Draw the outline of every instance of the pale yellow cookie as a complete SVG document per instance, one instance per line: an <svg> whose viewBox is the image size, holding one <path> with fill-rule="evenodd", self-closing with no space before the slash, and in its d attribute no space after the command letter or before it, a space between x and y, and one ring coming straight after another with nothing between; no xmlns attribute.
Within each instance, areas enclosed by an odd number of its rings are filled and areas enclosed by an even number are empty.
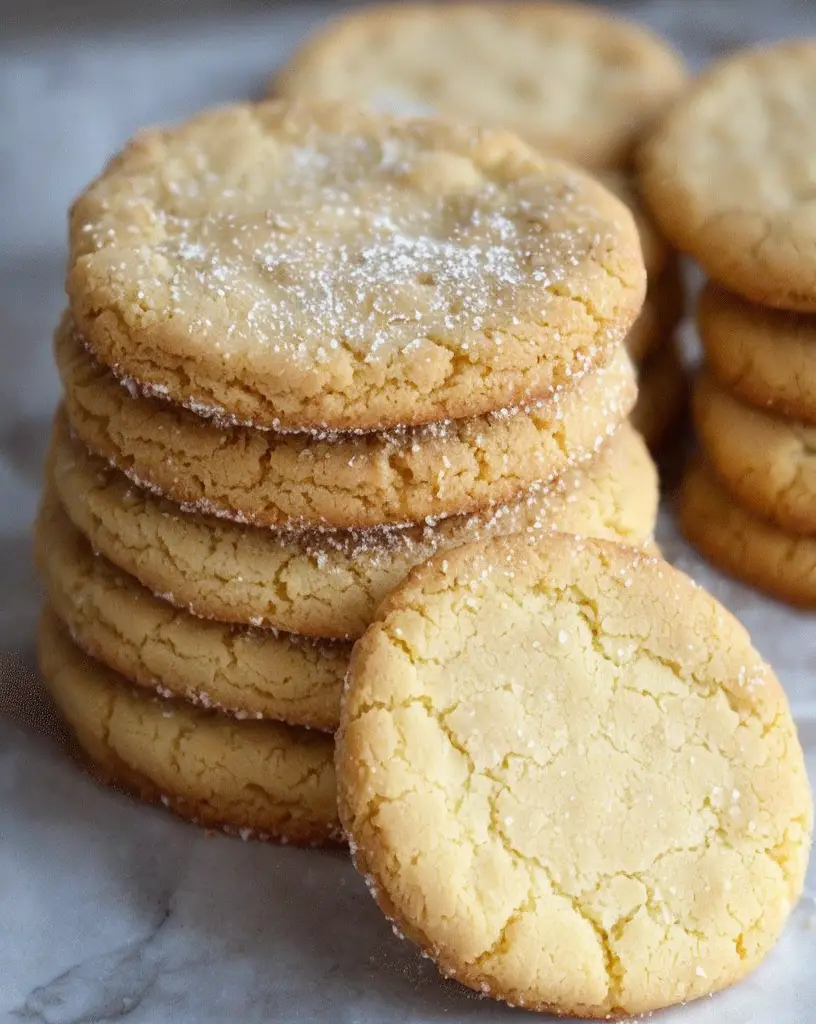
<svg viewBox="0 0 816 1024"><path fill-rule="evenodd" d="M350 644L307 641L270 630L247 629L198 618L154 596L141 584L92 551L91 546L71 522L52 493L45 495L36 526L37 561L52 606L82 650L137 684L239 717L269 718L332 732L337 725L340 694L350 655Z"/></svg>
<svg viewBox="0 0 816 1024"><path fill-rule="evenodd" d="M468 512L513 499L535 482L550 480L596 450L629 413L636 391L633 370L623 348L609 366L583 378L577 385L530 409L385 434L320 438L235 427L221 427L165 402L130 395L86 350L65 321L56 338L56 355L65 391L65 405L71 425L87 446L122 469L133 480L193 509L262 525L348 528L421 521L429 517Z"/></svg>
<svg viewBox="0 0 816 1024"><path fill-rule="evenodd" d="M686 538L708 559L729 574L793 605L816 608L816 539L786 533L747 510L733 499L722 487L716 476L701 458L688 469L682 488L679 509L679 520Z"/></svg>
<svg viewBox="0 0 816 1024"><path fill-rule="evenodd" d="M816 317L769 309L748 302L710 283L702 293L698 308L697 321L709 368L723 386L743 400L753 405L816 424Z"/></svg>
<svg viewBox="0 0 816 1024"><path fill-rule="evenodd" d="M673 261L667 267L663 274L650 284L645 301L640 314L626 339L626 349L637 366L650 358L666 339L670 337L684 315L685 297L681 273L677 262Z"/></svg>
<svg viewBox="0 0 816 1024"><path fill-rule="evenodd" d="M212 711L203 711L185 703L152 697L130 685L126 679L83 654L72 642L52 610L46 608L39 630L38 657L45 684L101 781L128 790L147 802L160 802L188 821L242 835L301 844L317 844L343 840L337 817L332 737L274 722L239 721Z"/></svg>
<svg viewBox="0 0 816 1024"><path fill-rule="evenodd" d="M631 424L641 433L650 449L655 452L676 433L688 408L689 387L686 372L673 338L656 351L640 369L637 401L630 418Z"/></svg>
<svg viewBox="0 0 816 1024"><path fill-rule="evenodd" d="M586 467L570 470L549 488L535 488L513 506L502 506L482 515L448 517L436 524L396 530L307 533L276 531L183 512L169 502L138 489L118 472L70 438L63 416L58 417L49 458L51 476L62 503L75 524L105 556L163 598L198 615L233 622L269 626L311 636L358 638L369 624L378 605L414 566L436 553L482 537L524 531L532 538L540 531L554 528L642 544L653 535L658 497L657 473L641 438L625 424Z"/></svg>
<svg viewBox="0 0 816 1024"><path fill-rule="evenodd" d="M702 373L695 384L692 403L695 424L700 442L721 483L735 498L756 514L775 523L784 530L805 535L816 534L816 426L777 417L741 403L718 385L708 373Z"/></svg>
<svg viewBox="0 0 816 1024"><path fill-rule="evenodd" d="M240 422L281 430L382 429L470 417L544 397L576 374L606 362L635 319L643 299L645 276L637 231L629 212L619 200L580 170L542 156L509 133L380 116L337 105L270 102L211 110L167 131L143 132L124 149L74 203L70 219L69 295L75 319L100 360L153 393Z"/></svg>
<svg viewBox="0 0 816 1024"><path fill-rule="evenodd" d="M685 84L686 74L680 57L662 40L641 27L587 6L493 2L384 5L344 14L306 43L271 83L273 93L321 99L344 99L396 114L437 113L479 123L511 127L543 150L595 168L626 165L636 141Z"/></svg>
<svg viewBox="0 0 816 1024"><path fill-rule="evenodd" d="M356 861L385 913L440 966L443 972L486 994L529 1009L592 1017L641 1013L698 998L738 981L757 965L775 942L803 887L814 815L803 756L783 690L739 623L709 595L665 562L609 542L577 540L561 533L530 544L521 537L468 546L425 564L389 600L354 650L337 739L338 806Z"/></svg>
<svg viewBox="0 0 816 1024"><path fill-rule="evenodd" d="M729 56L696 81L667 114L640 154L640 188L658 224L672 243L695 258L715 281L755 302L798 311L816 311L816 172L813 161L816 138L813 98L816 94L816 39L782 43Z"/></svg>

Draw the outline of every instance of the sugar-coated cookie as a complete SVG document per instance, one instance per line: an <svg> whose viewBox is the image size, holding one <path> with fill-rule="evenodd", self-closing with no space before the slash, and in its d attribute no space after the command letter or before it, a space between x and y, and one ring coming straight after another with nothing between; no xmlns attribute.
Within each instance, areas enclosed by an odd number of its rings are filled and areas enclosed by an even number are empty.
<svg viewBox="0 0 816 1024"><path fill-rule="evenodd" d="M739 501L756 514L775 523L784 530L805 535L816 534L816 425L781 418L740 402L718 385L710 375L704 372L697 379L693 393L692 406L698 437L711 465L724 487Z"/></svg>
<svg viewBox="0 0 816 1024"><path fill-rule="evenodd" d="M783 415L816 423L816 316L769 309L748 302L710 282L702 292L698 307L697 321L709 368L723 386L744 401Z"/></svg>
<svg viewBox="0 0 816 1024"><path fill-rule="evenodd" d="M142 687L231 713L240 718L268 718L327 731L336 730L340 696L350 654L350 645L306 640L266 629L244 628L198 618L154 596L135 579L117 569L101 555L94 555L91 545L74 526L52 493L45 494L36 526L37 561L52 608L68 628L75 642L88 654Z"/></svg>
<svg viewBox="0 0 816 1024"><path fill-rule="evenodd" d="M74 317L98 359L154 394L241 422L280 430L381 429L475 416L539 398L607 358L634 321L643 299L645 276L637 231L626 206L583 172L541 155L509 133L367 114L339 105L272 101L207 111L175 128L140 133L83 193L71 209L68 290Z"/></svg>
<svg viewBox="0 0 816 1024"><path fill-rule="evenodd" d="M623 348L609 365L532 408L384 434L330 436L325 438L217 425L167 403L130 394L86 351L65 320L56 338L56 356L65 391L65 405L71 426L89 448L118 466L135 481L198 511L263 525L298 527L368 527L391 523L419 522L431 517L478 510L492 504L511 501L534 482L547 481L595 451L629 413L636 393L633 369Z"/></svg>
<svg viewBox="0 0 816 1024"><path fill-rule="evenodd" d="M776 526L756 516L737 502L724 490L716 476L701 458L687 470L682 486L679 509L679 520L686 538L710 561L733 576L794 605L816 608L816 538L786 533Z"/></svg>
<svg viewBox="0 0 816 1024"><path fill-rule="evenodd" d="M185 819L239 835L302 844L338 842L344 838L337 819L332 737L316 731L296 728L272 721L240 721L213 711L204 711L183 702L162 700L132 686L126 679L83 654L73 643L53 612L47 608L41 621L37 653L45 683L101 782L128 790L147 802L160 802Z"/></svg>
<svg viewBox="0 0 816 1024"><path fill-rule="evenodd" d="M630 418L632 425L641 433L650 449L655 452L676 432L688 408L689 387L687 375L674 340L670 339L653 353L640 369L638 387L638 398Z"/></svg>
<svg viewBox="0 0 816 1024"><path fill-rule="evenodd" d="M57 418L49 459L49 470L64 509L97 550L162 598L202 616L232 622L268 626L310 636L357 638L371 621L378 605L412 568L439 551L486 536L495 536L522 530L532 537L545 528L642 544L652 536L657 515L658 487L656 470L641 438L625 423L589 464L570 470L548 488L534 488L512 506L501 506L483 514L450 517L435 524L392 530L300 532L274 531L182 511L171 503L134 487L124 476L70 438L64 415Z"/></svg>
<svg viewBox="0 0 816 1024"><path fill-rule="evenodd" d="M697 80L675 104L640 152L640 188L656 220L671 242L695 258L717 283L757 303L793 310L816 311L816 173L812 155L816 146L816 119L813 115L813 98L816 93L816 39L782 43L729 56Z"/></svg>
<svg viewBox="0 0 816 1024"><path fill-rule="evenodd" d="M485 994L533 1009L583 1016L634 1014L701 997L736 982L754 968L773 945L803 886L812 829L812 804L802 752L782 688L737 621L717 601L668 564L612 542L579 541L562 533L531 544L519 537L472 545L425 563L388 601L354 650L338 735L337 770L340 813L357 863L386 914L448 974Z"/></svg>
<svg viewBox="0 0 816 1024"><path fill-rule="evenodd" d="M508 126L543 150L592 167L625 166L637 141L659 112L682 90L686 76L681 60L665 43L645 29L588 6L497 2L384 5L342 15L303 46L271 83L273 93L319 99L344 99L396 114L437 113L479 123Z"/></svg>

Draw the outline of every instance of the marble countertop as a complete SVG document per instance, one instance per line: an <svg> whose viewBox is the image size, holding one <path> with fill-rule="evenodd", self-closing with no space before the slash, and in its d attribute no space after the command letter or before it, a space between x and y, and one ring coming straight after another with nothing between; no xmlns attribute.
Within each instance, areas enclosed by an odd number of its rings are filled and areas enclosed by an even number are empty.
<svg viewBox="0 0 816 1024"><path fill-rule="evenodd" d="M208 837L165 814L99 789L63 758L63 731L38 689L33 657L33 633L40 596L30 557L29 525L34 513L50 416L58 391L48 340L62 305L65 211L72 197L137 126L171 120L211 103L260 94L267 74L330 5L203 2L194 13L154 0L117 9L107 4L5 4L0 67L0 570L0 1023L23 1021L74 1024L125 1019L134 1024L289 1021L376 1024L383 1022L502 1021L525 1017L445 982L410 946L394 937L344 856ZM813 1024L816 1004L816 866L812 865L806 894L775 952L757 974L732 991L659 1018L671 1024ZM816 785L816 622L724 579L702 563L679 539L665 514L660 538L668 555L718 595L744 622L788 688ZM621 10L667 33L697 68L712 56L749 42L816 32L816 6L809 0L620 0Z"/></svg>

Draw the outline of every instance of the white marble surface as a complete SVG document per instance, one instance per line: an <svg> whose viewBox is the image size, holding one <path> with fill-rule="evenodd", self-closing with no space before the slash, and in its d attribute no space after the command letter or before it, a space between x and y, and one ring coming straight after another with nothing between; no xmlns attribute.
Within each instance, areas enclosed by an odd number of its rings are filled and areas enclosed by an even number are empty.
<svg viewBox="0 0 816 1024"><path fill-rule="evenodd" d="M344 857L206 837L166 815L96 787L62 758L60 728L38 692L32 654L38 591L28 549L49 416L58 392L49 352L49 335L62 303L64 211L71 197L138 124L177 118L209 103L260 93L267 70L287 52L324 6L210 2L196 18L153 0L127 7L116 21L109 3L39 5L14 1L3 5L4 29L0 37L0 607L0 1020L79 1024L126 1019L134 1024L296 1021L366 1022L505 1021L524 1017L446 983L406 944L394 938ZM668 1024L809 1024L816 1020L816 868L811 867L809 890L776 951L754 977L728 994L661 1016ZM708 570L679 540L666 515L662 539L667 553L719 596L744 621L783 679L798 717L812 780L816 783L816 618L792 612ZM645 0L620 6L671 35L697 67L713 54L749 41L816 32L815 4L757 0Z"/></svg>

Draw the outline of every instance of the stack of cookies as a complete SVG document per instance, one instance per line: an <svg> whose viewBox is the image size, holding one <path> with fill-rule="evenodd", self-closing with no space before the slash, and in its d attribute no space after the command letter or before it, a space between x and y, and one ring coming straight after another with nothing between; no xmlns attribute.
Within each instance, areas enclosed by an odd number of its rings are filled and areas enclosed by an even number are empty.
<svg viewBox="0 0 816 1024"><path fill-rule="evenodd" d="M792 603L816 607L816 225L814 216L816 127L811 104L816 91L816 41L798 41L736 55L712 69L673 110L643 151L642 189L665 233L680 247L694 256L711 277L698 306L698 325L707 362L695 386L693 409L701 454L688 471L681 502L681 521L687 537L711 560L735 576Z"/></svg>
<svg viewBox="0 0 816 1024"><path fill-rule="evenodd" d="M683 313L684 297L677 257L639 202L631 174L632 155L657 118L684 89L688 77L681 59L666 43L647 30L588 5L511 3L407 4L365 8L341 15L305 43L269 84L272 95L315 100L344 100L386 113L418 115L435 114L478 124L509 128L542 151L588 167L632 209L640 229L649 284L645 307L629 340L630 353L639 369L640 396L632 421L655 450L669 437L686 407L687 379L672 336Z"/></svg>
<svg viewBox="0 0 816 1024"><path fill-rule="evenodd" d="M143 133L125 148L76 202L70 216L69 307L57 332L55 349L65 397L56 421L37 536L38 558L49 596L39 653L48 687L100 776L205 824L302 843L339 839L332 740L352 641L362 634L382 600L418 563L476 538L563 530L638 544L650 540L656 516L657 476L643 442L626 422L636 396L635 376L624 343L644 301L645 275L637 229L627 208L587 175L537 153L510 133L391 118L295 100L208 111L176 129Z"/></svg>

